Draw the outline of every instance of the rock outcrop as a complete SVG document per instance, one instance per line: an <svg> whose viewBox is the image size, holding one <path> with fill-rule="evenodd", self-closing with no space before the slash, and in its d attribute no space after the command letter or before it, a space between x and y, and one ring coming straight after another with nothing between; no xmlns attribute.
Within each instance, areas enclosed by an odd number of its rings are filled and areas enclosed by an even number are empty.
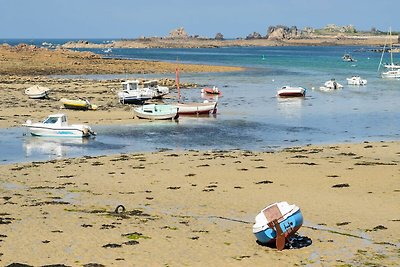
<svg viewBox="0 0 400 267"><path fill-rule="evenodd" d="M181 38L189 38L189 36L186 32L183 27L180 27L180 28L173 30L170 32L168 38L172 38L174 39L179 38L183 39Z"/></svg>
<svg viewBox="0 0 400 267"><path fill-rule="evenodd" d="M218 33L216 34L214 39L219 40L224 40L224 37L222 33Z"/></svg>
<svg viewBox="0 0 400 267"><path fill-rule="evenodd" d="M280 25L276 25L278 26L270 26L267 31L267 38L270 39L275 40L290 39L297 38L301 37L301 31L298 30L296 26L293 26L290 28L286 26Z"/></svg>
<svg viewBox="0 0 400 267"><path fill-rule="evenodd" d="M246 36L247 41L248 40L255 39L260 39L262 38L261 34L257 32L254 32Z"/></svg>

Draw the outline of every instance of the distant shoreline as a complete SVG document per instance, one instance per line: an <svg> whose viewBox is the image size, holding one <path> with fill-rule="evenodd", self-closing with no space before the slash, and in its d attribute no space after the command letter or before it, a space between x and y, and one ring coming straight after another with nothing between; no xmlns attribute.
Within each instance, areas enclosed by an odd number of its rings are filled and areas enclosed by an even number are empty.
<svg viewBox="0 0 400 267"><path fill-rule="evenodd" d="M371 46L382 46L388 43L387 36L385 35L330 35L325 35L321 36L317 36L302 38L280 39L259 38L261 39L240 39L230 40L232 39L222 40L190 37L186 38L169 38L155 37L147 38L114 40L107 43L100 44L91 42L84 40L68 42L60 46L63 48L96 48L100 49L113 48L212 48L231 47L235 46L240 47L263 47L286 46ZM397 36L392 36L392 43L397 45Z"/></svg>

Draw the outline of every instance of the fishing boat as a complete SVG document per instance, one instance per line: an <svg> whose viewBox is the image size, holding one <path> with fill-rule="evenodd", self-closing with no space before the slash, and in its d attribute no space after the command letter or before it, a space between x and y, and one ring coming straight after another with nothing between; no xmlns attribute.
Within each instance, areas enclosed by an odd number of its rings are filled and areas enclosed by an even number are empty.
<svg viewBox="0 0 400 267"><path fill-rule="evenodd" d="M30 120L26 120L28 121L22 126L29 128L31 135L35 136L54 137L87 137L92 135L96 135L96 133L92 131L91 127L87 125L75 124L69 125L66 114L54 114L49 116L42 122L34 123Z"/></svg>
<svg viewBox="0 0 400 267"><path fill-rule="evenodd" d="M30 87L25 90L25 94L28 95L29 98L35 99L39 99L48 98L48 93L50 90L49 88L36 85Z"/></svg>
<svg viewBox="0 0 400 267"><path fill-rule="evenodd" d="M161 98L169 93L169 88L165 86L161 86L159 85L157 80L151 80L143 82L143 88L152 90L153 92L152 98Z"/></svg>
<svg viewBox="0 0 400 267"><path fill-rule="evenodd" d="M145 101L152 99L161 98L170 92L168 87L159 86L157 81L153 80L144 82L141 87L138 80L128 80L122 83L122 91L118 92L119 101L124 104L132 104L143 105Z"/></svg>
<svg viewBox="0 0 400 267"><path fill-rule="evenodd" d="M64 107L68 109L85 110L95 110L98 108L97 105L92 104L88 101L90 100L84 99L74 100L62 98L60 101L64 106Z"/></svg>
<svg viewBox="0 0 400 267"><path fill-rule="evenodd" d="M207 87L202 89L201 92L203 93L215 95L220 95L223 93L217 88L219 87L214 86L211 88Z"/></svg>
<svg viewBox="0 0 400 267"><path fill-rule="evenodd" d="M280 97L304 97L306 93L306 89L304 88L299 86L295 87L289 86L283 86L277 91L277 95Z"/></svg>
<svg viewBox="0 0 400 267"><path fill-rule="evenodd" d="M348 84L351 85L365 85L367 84L367 80L365 79L363 79L359 76L353 76L350 78L346 78Z"/></svg>
<svg viewBox="0 0 400 267"><path fill-rule="evenodd" d="M180 101L180 96L179 75L179 70L180 69L176 68L176 85L178 92L178 102L172 104L179 108L178 110L178 114L181 115L197 115L195 116L203 115L216 114L217 110L217 102L215 101L211 101L206 100L202 102L187 102L185 103Z"/></svg>
<svg viewBox="0 0 400 267"><path fill-rule="evenodd" d="M138 118L142 119L157 120L174 120L178 119L179 116L178 111L178 107L174 105L164 104L147 104L139 107L133 108L134 115Z"/></svg>
<svg viewBox="0 0 400 267"><path fill-rule="evenodd" d="M120 103L125 104L130 104L143 105L145 101L151 99L153 95L153 94L152 90L139 87L139 81L137 80L128 80L126 81L121 83L122 87L122 91L118 92L118 96Z"/></svg>
<svg viewBox="0 0 400 267"><path fill-rule="evenodd" d="M337 82L336 81L335 79L332 79L324 83L324 86L322 86L321 85L320 90L331 90L342 89L343 87L344 86Z"/></svg>
<svg viewBox="0 0 400 267"><path fill-rule="evenodd" d="M391 63L383 65L386 67L387 71L382 72L381 75L382 78L400 78L400 69L397 64L394 63L393 58L393 44L391 32L391 27L389 30L389 39L390 45L389 43L390 58L390 62ZM382 52L382 54L378 70L379 71L381 64L382 66L382 61L386 48L386 43L385 46Z"/></svg>
<svg viewBox="0 0 400 267"><path fill-rule="evenodd" d="M277 249L281 250L285 247L286 239L288 238L299 230L303 223L303 217L301 211L299 207L295 205L291 205L284 201L282 202L277 202L269 205L260 212L255 218L255 223L253 226L253 232L255 236L259 243L269 245L275 243Z"/></svg>

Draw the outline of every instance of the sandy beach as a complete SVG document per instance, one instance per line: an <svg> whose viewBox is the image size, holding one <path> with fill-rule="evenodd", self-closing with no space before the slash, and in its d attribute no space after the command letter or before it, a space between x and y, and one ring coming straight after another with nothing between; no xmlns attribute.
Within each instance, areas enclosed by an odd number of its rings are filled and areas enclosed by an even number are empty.
<svg viewBox="0 0 400 267"><path fill-rule="evenodd" d="M2 185L0 227L0 261L3 266L18 262L34 266L61 264L68 266L225 266L394 266L398 264L400 222L399 193L399 142L366 143L315 147L311 146L290 148L274 153L262 153L247 151L173 151L79 158L0 166ZM280 251L257 244L252 232L253 217L268 204L282 200L297 204L304 214L305 222L298 234L309 243L303 247ZM127 209L121 213L114 213L119 204Z"/></svg>
<svg viewBox="0 0 400 267"><path fill-rule="evenodd" d="M149 153L137 153L0 165L0 266L276 266L397 266L399 261L400 204L400 142L357 143L316 146L293 147L274 152L234 151L164 151ZM133 123L131 108L117 103L114 90L119 89L121 80L96 81L75 79L57 79L34 75L43 74L87 73L82 70L93 63L84 60L79 64L63 65L46 59L47 49L41 55L32 59L35 52L2 54L3 74L0 78L0 128L20 126L28 119L41 120L50 113L67 112L70 121L94 124ZM281 251L258 244L252 232L255 215L267 205L278 201L285 201L298 205L302 210L305 222L292 246ZM77 111L60 109L62 98L86 97L100 108L96 111ZM24 94L25 89L36 84L51 88L50 98L43 100L28 99ZM237 68L223 67L195 66L191 71L214 71L237 71ZM114 64L109 73L123 73L123 65ZM94 56L101 69L106 72L108 64ZM146 67L149 62L128 63ZM28 68L24 60L38 63ZM175 65L166 63L170 72L174 71ZM163 73L162 69L153 69L154 73ZM188 71L192 67L181 67Z"/></svg>

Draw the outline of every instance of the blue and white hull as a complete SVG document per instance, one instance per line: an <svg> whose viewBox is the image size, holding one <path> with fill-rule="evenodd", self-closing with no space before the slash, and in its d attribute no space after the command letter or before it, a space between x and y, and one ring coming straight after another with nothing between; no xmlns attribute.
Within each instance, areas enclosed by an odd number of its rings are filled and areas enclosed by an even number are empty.
<svg viewBox="0 0 400 267"><path fill-rule="evenodd" d="M277 220L276 221L279 225L283 235L284 235L285 239L297 232L303 223L303 216L301 212L300 208L295 205L290 205L286 202L278 202L280 203L275 203L268 206L259 213L256 217L256 222L253 227L253 232L259 242L263 244L271 244L276 242L277 234L277 226L273 224L273 221ZM268 214L271 207L275 208L275 212Z"/></svg>

